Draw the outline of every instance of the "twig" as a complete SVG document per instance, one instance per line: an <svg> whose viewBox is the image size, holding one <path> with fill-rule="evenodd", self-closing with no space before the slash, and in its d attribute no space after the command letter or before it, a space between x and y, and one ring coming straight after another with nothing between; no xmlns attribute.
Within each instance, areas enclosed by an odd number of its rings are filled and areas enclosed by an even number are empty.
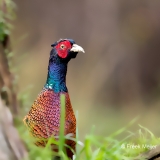
<svg viewBox="0 0 160 160"><path fill-rule="evenodd" d="M160 159L160 146L157 146L157 147L146 152L141 154L137 157L133 160L156 160Z"/></svg>

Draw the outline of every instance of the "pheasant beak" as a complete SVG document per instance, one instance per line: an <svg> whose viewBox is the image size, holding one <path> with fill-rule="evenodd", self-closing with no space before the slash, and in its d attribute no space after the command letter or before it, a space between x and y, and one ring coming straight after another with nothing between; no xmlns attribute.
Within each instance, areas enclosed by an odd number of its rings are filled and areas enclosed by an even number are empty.
<svg viewBox="0 0 160 160"><path fill-rule="evenodd" d="M73 44L73 45L70 51L75 52L80 52L85 53L84 49L80 46L76 44Z"/></svg>

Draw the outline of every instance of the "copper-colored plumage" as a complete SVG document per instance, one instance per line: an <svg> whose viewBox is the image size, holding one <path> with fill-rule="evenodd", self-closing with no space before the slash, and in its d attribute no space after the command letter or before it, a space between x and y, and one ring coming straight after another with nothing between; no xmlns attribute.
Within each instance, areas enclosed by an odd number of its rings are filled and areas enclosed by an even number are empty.
<svg viewBox="0 0 160 160"><path fill-rule="evenodd" d="M62 93L64 92L57 93L53 93L55 92L51 89L43 89L33 104L29 113L25 116L24 121L30 132L35 138L39 138L39 139L36 143L36 145L41 146L45 146L45 141L40 139L44 138L47 142L48 137L54 136L54 137L59 135L60 119L60 95L63 94L65 95L65 101L66 101L65 105L66 109L65 124L65 135L70 133L75 134L72 136L75 136L76 132L76 119L73 111L68 93ZM68 141L67 144L73 148L75 151L75 142L71 141ZM73 155L68 149L68 156Z"/></svg>

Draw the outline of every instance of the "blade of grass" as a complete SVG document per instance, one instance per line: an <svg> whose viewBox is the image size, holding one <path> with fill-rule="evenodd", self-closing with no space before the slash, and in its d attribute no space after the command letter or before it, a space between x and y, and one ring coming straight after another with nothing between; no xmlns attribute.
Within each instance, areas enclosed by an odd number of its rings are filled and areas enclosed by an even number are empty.
<svg viewBox="0 0 160 160"><path fill-rule="evenodd" d="M61 108L60 123L60 127L59 142L59 152L62 153L64 152L65 139L64 136L65 120L65 95L63 94L61 94L60 99L61 104Z"/></svg>

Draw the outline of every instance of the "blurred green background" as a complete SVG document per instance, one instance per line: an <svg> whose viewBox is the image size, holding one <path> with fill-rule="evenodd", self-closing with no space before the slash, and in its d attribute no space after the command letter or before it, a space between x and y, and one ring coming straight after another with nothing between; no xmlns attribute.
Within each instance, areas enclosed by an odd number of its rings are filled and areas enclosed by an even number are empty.
<svg viewBox="0 0 160 160"><path fill-rule="evenodd" d="M159 122L160 102L160 68L160 0L143 0L139 1L131 0L82 0L78 1L70 0L49 0L45 1L39 0L30 1L14 0L17 6L16 13L17 17L13 23L14 27L11 34L12 46L15 54L14 59L14 63L17 68L18 81L20 94L25 92L29 95L28 102L24 105L26 114L30 108L32 103L42 88L46 80L49 54L51 47L50 45L61 38L71 38L75 40L77 44L81 45L87 53L83 54L79 53L76 59L72 60L69 64L67 78L67 85L75 113L78 109L78 126L81 139L89 132L94 124L96 133L106 136L124 126L135 117L139 116L139 119L133 127L136 131L139 123L153 132L157 136L159 136L160 130L158 126Z"/></svg>

